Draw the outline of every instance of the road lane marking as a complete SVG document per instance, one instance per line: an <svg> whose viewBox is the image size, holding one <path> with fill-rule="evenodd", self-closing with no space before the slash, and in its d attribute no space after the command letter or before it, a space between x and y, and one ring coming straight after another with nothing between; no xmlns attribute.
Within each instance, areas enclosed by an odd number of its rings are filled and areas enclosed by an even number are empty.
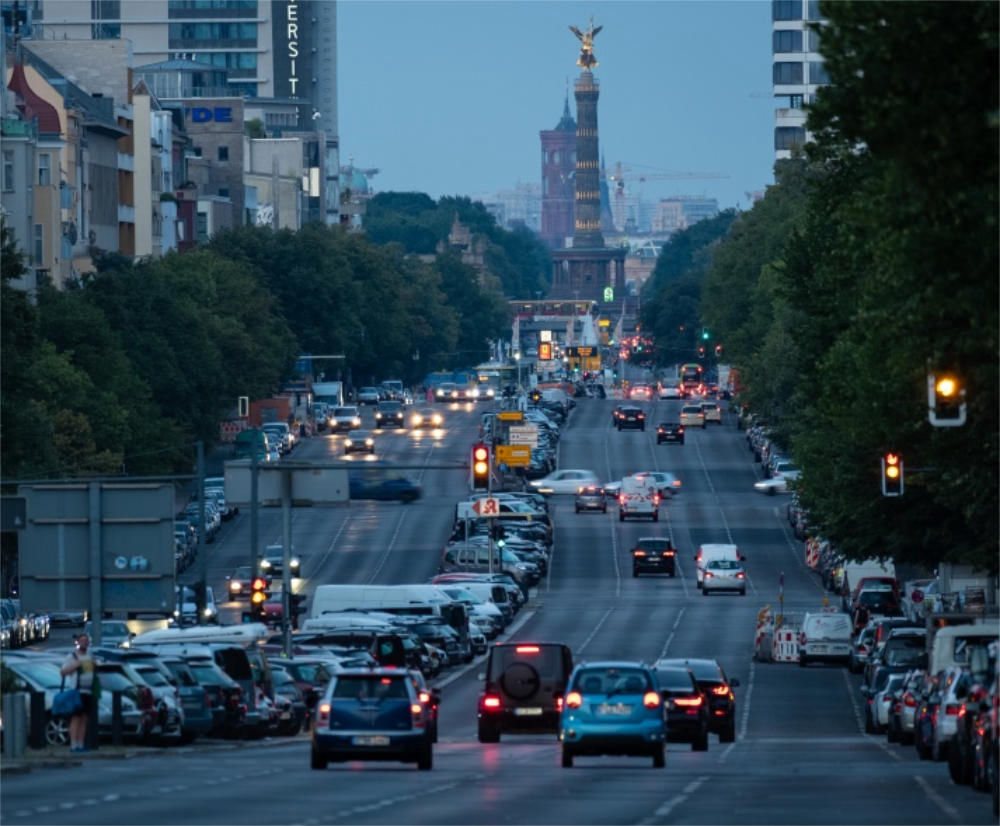
<svg viewBox="0 0 1000 826"><path fill-rule="evenodd" d="M604 614L595 626L582 645L577 650L578 654L582 653L596 635L607 619L615 610L615 606L611 606Z"/></svg>
<svg viewBox="0 0 1000 826"><path fill-rule="evenodd" d="M686 800L698 790L710 777L702 776L686 785L680 794L666 801L657 808L653 814L639 822L642 824L650 824L659 819L666 818L671 812L675 808Z"/></svg>
<svg viewBox="0 0 1000 826"><path fill-rule="evenodd" d="M717 492L712 481L703 457L700 447L700 440L696 439L694 443L700 464L720 515L720 519L724 528L730 544L735 544L724 510L722 506Z"/></svg>
<svg viewBox="0 0 1000 826"><path fill-rule="evenodd" d="M676 618L671 631L659 655L659 659L663 659L666 655L669 647L674 637L683 615L687 607L682 606L679 611Z"/></svg>
<svg viewBox="0 0 1000 826"><path fill-rule="evenodd" d="M949 817L957 823L961 823L963 819L961 814L942 797L938 792L933 789L925 778L918 775L914 775L914 780L921 786L927 797L939 807L943 813Z"/></svg>
<svg viewBox="0 0 1000 826"><path fill-rule="evenodd" d="M743 703L743 708L741 714L739 737L741 741L745 739L747 730L750 711L751 701L754 686L755 672L755 662L751 661L746 694Z"/></svg>

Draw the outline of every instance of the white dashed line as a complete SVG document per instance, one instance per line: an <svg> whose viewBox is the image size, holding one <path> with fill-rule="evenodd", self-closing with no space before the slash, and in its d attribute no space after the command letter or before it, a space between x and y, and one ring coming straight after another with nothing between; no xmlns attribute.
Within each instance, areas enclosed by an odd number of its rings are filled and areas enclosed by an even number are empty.
<svg viewBox="0 0 1000 826"><path fill-rule="evenodd" d="M961 823L963 819L961 814L952 806L937 792L933 789L925 778L918 775L914 775L914 779L921 787L928 798L940 808L942 812L956 822Z"/></svg>
<svg viewBox="0 0 1000 826"><path fill-rule="evenodd" d="M745 696L742 702L742 706L739 736L740 741L745 739L748 725L752 695L754 686L755 672L755 663L751 661L747 688Z"/></svg>
<svg viewBox="0 0 1000 826"><path fill-rule="evenodd" d="M578 649L578 653L582 653L596 635L607 619L616 608L612 605L604 614L583 643Z"/></svg>
<svg viewBox="0 0 1000 826"><path fill-rule="evenodd" d="M659 659L663 659L666 655L669 647L674 637L683 615L686 610L686 607L681 607L674 622L672 629L665 642L663 647L660 652Z"/></svg>

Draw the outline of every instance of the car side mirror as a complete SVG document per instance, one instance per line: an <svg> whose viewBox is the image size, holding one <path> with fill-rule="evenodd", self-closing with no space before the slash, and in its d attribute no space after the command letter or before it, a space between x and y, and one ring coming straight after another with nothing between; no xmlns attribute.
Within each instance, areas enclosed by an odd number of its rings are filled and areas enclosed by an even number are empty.
<svg viewBox="0 0 1000 826"><path fill-rule="evenodd" d="M729 681L731 687L739 687L740 683L739 679L734 678Z"/></svg>
<svg viewBox="0 0 1000 826"><path fill-rule="evenodd" d="M698 558L697 554L696 554L694 556L693 554L693 559L696 563L698 559Z"/></svg>

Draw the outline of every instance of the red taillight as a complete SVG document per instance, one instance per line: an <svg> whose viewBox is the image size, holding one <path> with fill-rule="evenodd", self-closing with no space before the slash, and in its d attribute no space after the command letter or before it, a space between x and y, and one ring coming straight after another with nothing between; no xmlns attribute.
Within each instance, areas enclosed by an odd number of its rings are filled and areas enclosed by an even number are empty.
<svg viewBox="0 0 1000 826"><path fill-rule="evenodd" d="M618 500L620 505L624 505L625 503L625 497L624 495L620 495Z"/></svg>
<svg viewBox="0 0 1000 826"><path fill-rule="evenodd" d="M678 429L678 433L682 433L684 432L684 428L683 427L679 427Z"/></svg>
<svg viewBox="0 0 1000 826"><path fill-rule="evenodd" d="M911 708L916 707L917 703L915 697L911 693L907 692L903 698L903 702L906 706Z"/></svg>
<svg viewBox="0 0 1000 826"><path fill-rule="evenodd" d="M388 685L391 683L392 679L393 678L389 678L383 677L379 682L383 685Z"/></svg>
<svg viewBox="0 0 1000 826"><path fill-rule="evenodd" d="M867 649L865 645L862 644L858 646L858 654L865 654L867 653Z"/></svg>
<svg viewBox="0 0 1000 826"><path fill-rule="evenodd" d="M959 707L958 715L959 717L963 717L967 714L967 709L965 704L963 704Z"/></svg>
<svg viewBox="0 0 1000 826"><path fill-rule="evenodd" d="M704 578L706 579L710 578L714 578L714 574L711 572L706 571L704 574Z"/></svg>
<svg viewBox="0 0 1000 826"><path fill-rule="evenodd" d="M724 696L729 695L731 698L732 693L727 685L719 685L712 688L713 693L719 696Z"/></svg>
<svg viewBox="0 0 1000 826"><path fill-rule="evenodd" d="M655 494L653 498L654 505L659 505L661 500L661 497L657 494Z"/></svg>
<svg viewBox="0 0 1000 826"><path fill-rule="evenodd" d="M556 698L556 705L557 711L561 712L563 710L564 702L563 698L564 697L560 696Z"/></svg>
<svg viewBox="0 0 1000 826"><path fill-rule="evenodd" d="M676 487L680 487L681 485L681 481L676 479L672 481L672 486Z"/></svg>
<svg viewBox="0 0 1000 826"><path fill-rule="evenodd" d="M539 646L535 645L522 645L515 648L516 653L521 654L537 654L540 650Z"/></svg>
<svg viewBox="0 0 1000 826"><path fill-rule="evenodd" d="M649 709L654 709L660 706L662 701L658 692L654 691L647 691L643 697L643 706Z"/></svg>
<svg viewBox="0 0 1000 826"><path fill-rule="evenodd" d="M663 556L671 557L675 555L675 552L672 550L666 550L663 552Z"/></svg>
<svg viewBox="0 0 1000 826"><path fill-rule="evenodd" d="M411 713L415 716L420 716L423 711L423 707L420 703L411 704Z"/></svg>
<svg viewBox="0 0 1000 826"><path fill-rule="evenodd" d="M643 419L645 418L644 414L640 413L638 416L638 419Z"/></svg>
<svg viewBox="0 0 1000 826"><path fill-rule="evenodd" d="M582 704L582 696L579 692L573 691L566 696L565 703L566 707L572 709L579 708Z"/></svg>
<svg viewBox="0 0 1000 826"><path fill-rule="evenodd" d="M318 705L317 724L328 724L331 708L330 704L325 702Z"/></svg>
<svg viewBox="0 0 1000 826"><path fill-rule="evenodd" d="M483 699L483 707L487 709L499 709L501 706L501 702L499 697L492 696L488 696Z"/></svg>
<svg viewBox="0 0 1000 826"><path fill-rule="evenodd" d="M646 551L640 550L637 550L633 551L633 556L638 557L646 557L647 555Z"/></svg>
<svg viewBox="0 0 1000 826"><path fill-rule="evenodd" d="M954 716L959 714L960 707L954 704L946 705L945 710L946 715L950 716Z"/></svg>
<svg viewBox="0 0 1000 826"><path fill-rule="evenodd" d="M736 576L736 578L740 579L744 579L746 577L745 576L744 572L738 572Z"/></svg>
<svg viewBox="0 0 1000 826"><path fill-rule="evenodd" d="M695 697L679 697L673 698L674 704L679 707L699 707L703 704L703 699L700 695Z"/></svg>

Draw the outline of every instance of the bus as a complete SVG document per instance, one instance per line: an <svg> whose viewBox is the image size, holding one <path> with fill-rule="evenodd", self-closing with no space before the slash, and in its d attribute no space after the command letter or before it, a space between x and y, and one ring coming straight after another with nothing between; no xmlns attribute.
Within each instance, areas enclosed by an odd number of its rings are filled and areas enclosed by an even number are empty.
<svg viewBox="0 0 1000 826"><path fill-rule="evenodd" d="M514 365L501 363L483 363L476 367L478 393L478 399L486 401L501 398L505 387L518 384L518 367Z"/></svg>
<svg viewBox="0 0 1000 826"><path fill-rule="evenodd" d="M682 388L684 395L688 396L699 393L703 382L704 369L701 365L694 363L682 364L679 371Z"/></svg>

